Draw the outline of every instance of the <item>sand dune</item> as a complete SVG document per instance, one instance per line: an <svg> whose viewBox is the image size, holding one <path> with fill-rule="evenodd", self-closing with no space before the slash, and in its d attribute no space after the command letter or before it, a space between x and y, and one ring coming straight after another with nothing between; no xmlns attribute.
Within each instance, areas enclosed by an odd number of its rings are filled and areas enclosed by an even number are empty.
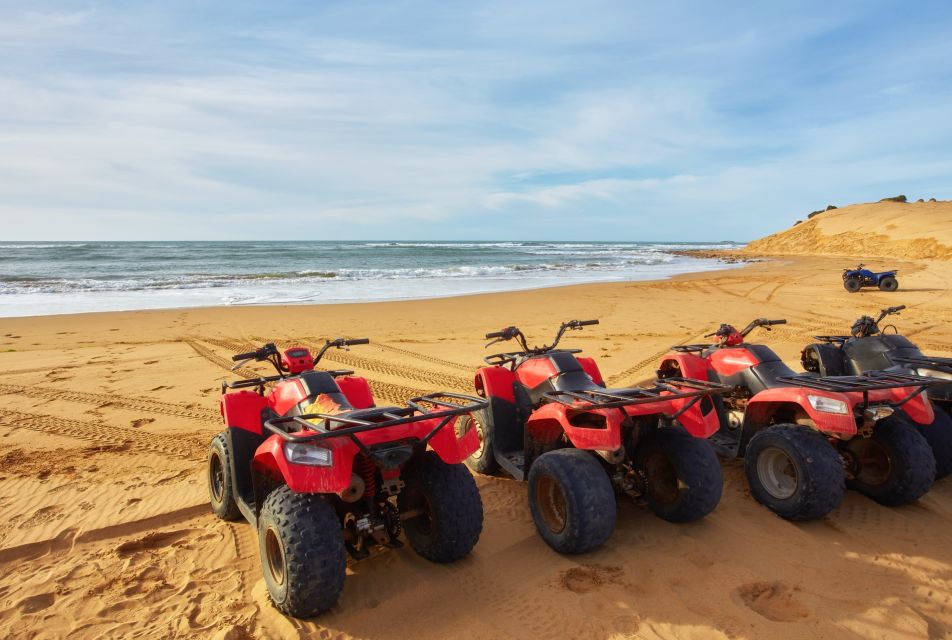
<svg viewBox="0 0 952 640"><path fill-rule="evenodd" d="M883 257L905 259L952 259L952 201L903 203L887 202L854 205L823 212L791 228L750 243L746 249L746 253L770 255L834 255L867 258Z"/></svg>
<svg viewBox="0 0 952 640"><path fill-rule="evenodd" d="M207 509L203 474L205 446L221 427L217 414L218 382L230 376L228 355L265 340L310 344L341 334L371 336L373 344L334 355L331 364L355 368L385 401L399 401L420 390L469 390L470 376L483 354L482 333L516 323L532 338L547 339L561 319L599 317L603 323L566 341L599 358L610 385L650 378L658 358L674 343L695 342L723 321L740 325L757 316L786 317L790 323L762 336L792 365L811 334L838 332L857 316L900 301L910 307L897 323L926 350L952 356L950 278L940 264L902 261L903 289L892 295L873 290L850 296L838 281L842 259L788 257L735 269L656 282L610 284L427 301L308 307L203 309L0 320L0 636L8 638L471 638L942 638L952 633L952 480L941 481L919 503L891 510L851 492L831 517L800 525L779 519L750 499L740 464L725 464L725 493L719 508L702 522L682 526L663 522L636 504L622 504L617 531L601 550L578 557L557 556L537 537L529 515L525 486L504 478L478 478L486 513L484 532L471 558L448 567L428 563L404 548L351 564L342 600L329 614L309 622L284 619L267 601L254 534L247 525L219 522ZM931 209L909 204L909 217Z"/></svg>

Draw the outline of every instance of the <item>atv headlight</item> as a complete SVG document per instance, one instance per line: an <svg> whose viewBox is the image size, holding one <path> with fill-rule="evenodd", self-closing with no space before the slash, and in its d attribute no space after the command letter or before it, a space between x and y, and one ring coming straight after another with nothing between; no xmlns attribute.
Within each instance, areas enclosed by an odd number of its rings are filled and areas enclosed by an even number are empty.
<svg viewBox="0 0 952 640"><path fill-rule="evenodd" d="M808 395L808 401L814 409L821 412L848 415L850 412L848 404L843 401L823 396Z"/></svg>
<svg viewBox="0 0 952 640"><path fill-rule="evenodd" d="M311 466L332 466L333 462L332 450L305 443L286 442L284 445L284 452L287 459L290 463Z"/></svg>

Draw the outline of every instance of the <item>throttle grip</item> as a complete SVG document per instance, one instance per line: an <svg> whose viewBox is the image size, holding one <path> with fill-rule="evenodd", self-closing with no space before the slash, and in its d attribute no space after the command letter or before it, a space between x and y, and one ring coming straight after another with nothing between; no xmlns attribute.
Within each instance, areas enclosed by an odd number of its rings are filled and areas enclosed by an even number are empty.
<svg viewBox="0 0 952 640"><path fill-rule="evenodd" d="M249 352L235 355L231 359L236 362L242 360L254 359L258 357L258 351Z"/></svg>
<svg viewBox="0 0 952 640"><path fill-rule="evenodd" d="M359 338L357 339L350 339L344 341L344 345L350 346L355 345L361 345L370 343L370 338Z"/></svg>

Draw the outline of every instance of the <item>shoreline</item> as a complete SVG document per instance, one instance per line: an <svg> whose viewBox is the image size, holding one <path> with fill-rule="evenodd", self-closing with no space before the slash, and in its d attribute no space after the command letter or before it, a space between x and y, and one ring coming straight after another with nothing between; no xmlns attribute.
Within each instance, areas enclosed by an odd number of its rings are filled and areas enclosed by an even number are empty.
<svg viewBox="0 0 952 640"><path fill-rule="evenodd" d="M662 282L681 277L742 268L747 264L761 261L765 258L743 259L735 252L720 254L716 251L702 250L673 250L666 252L675 255L697 259L717 260L717 263L706 268L675 273L662 277L594 280L564 284L551 284L438 295L356 300L332 300L325 302L310 300L283 302L272 301L206 305L158 307L150 307L130 309L112 309L28 315L0 315L0 320L52 317L65 317L98 314L176 311L196 309L282 307L352 305L382 304L447 299L510 293L519 293L595 285L612 284L620 285L643 282ZM362 281L355 281L354 285L358 287ZM165 291L190 291L170 289Z"/></svg>

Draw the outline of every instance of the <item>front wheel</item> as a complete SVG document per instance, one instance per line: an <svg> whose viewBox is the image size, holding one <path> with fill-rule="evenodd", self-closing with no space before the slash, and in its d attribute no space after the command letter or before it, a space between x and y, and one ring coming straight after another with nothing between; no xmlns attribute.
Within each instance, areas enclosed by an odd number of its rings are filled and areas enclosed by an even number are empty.
<svg viewBox="0 0 952 640"><path fill-rule="evenodd" d="M745 471L753 497L778 515L789 520L802 521L822 518L841 503L844 492L844 473L840 457L837 452L821 434L805 426L781 424L764 428L752 437L745 453Z"/></svg>
<svg viewBox="0 0 952 640"><path fill-rule="evenodd" d="M220 433L213 439L209 448L207 466L209 498L212 510L219 518L228 521L233 521L241 519L242 515L234 498L234 481L231 464L232 453L229 447L224 433Z"/></svg>
<svg viewBox="0 0 952 640"><path fill-rule="evenodd" d="M896 278L891 276L886 276L880 280L878 286L881 291L890 292L898 290L898 282Z"/></svg>
<svg viewBox="0 0 952 640"><path fill-rule="evenodd" d="M259 550L265 582L274 605L283 613L298 618L308 618L324 612L336 603L343 589L346 565L344 541L340 522L332 505L319 495L295 493L285 485L273 490L264 501L258 523Z"/></svg>
<svg viewBox="0 0 952 640"><path fill-rule="evenodd" d="M898 413L878 421L870 438L855 437L843 445L843 454L851 477L847 482L848 486L886 506L896 506L913 502L927 493L934 481L936 474L936 461L927 441L910 420Z"/></svg>
<svg viewBox="0 0 952 640"><path fill-rule="evenodd" d="M715 452L708 442L694 437L682 429L674 428L663 428L650 435L638 445L635 455L635 467L646 480L645 497L649 506L656 515L670 522L689 522L702 518L715 509L721 497L723 485L723 475Z"/></svg>
<svg viewBox="0 0 952 640"><path fill-rule="evenodd" d="M578 554L592 550L606 542L615 528L617 516L614 491L608 475L592 453L575 449L560 449L543 454L535 460L529 471L528 482L530 509L539 534L550 547L559 553Z"/></svg>
<svg viewBox="0 0 952 640"><path fill-rule="evenodd" d="M844 286L847 291L851 293L855 293L859 291L862 287L862 283L860 279L856 278L847 278L844 282Z"/></svg>
<svg viewBox="0 0 952 640"><path fill-rule="evenodd" d="M470 428L476 431L479 441L479 448L468 457L465 462L468 467L478 473L486 475L495 474L500 468L493 451L493 439L491 430L489 426L487 410L483 409L461 416L457 421L457 427L458 435L462 435Z"/></svg>
<svg viewBox="0 0 952 640"><path fill-rule="evenodd" d="M412 548L422 557L435 562L446 563L461 559L472 551L481 533L483 521L483 507L477 486L472 476L462 464L446 464L434 452L427 452L409 465L403 475L406 486L398 496L399 512L411 515L404 522L405 531Z"/></svg>

